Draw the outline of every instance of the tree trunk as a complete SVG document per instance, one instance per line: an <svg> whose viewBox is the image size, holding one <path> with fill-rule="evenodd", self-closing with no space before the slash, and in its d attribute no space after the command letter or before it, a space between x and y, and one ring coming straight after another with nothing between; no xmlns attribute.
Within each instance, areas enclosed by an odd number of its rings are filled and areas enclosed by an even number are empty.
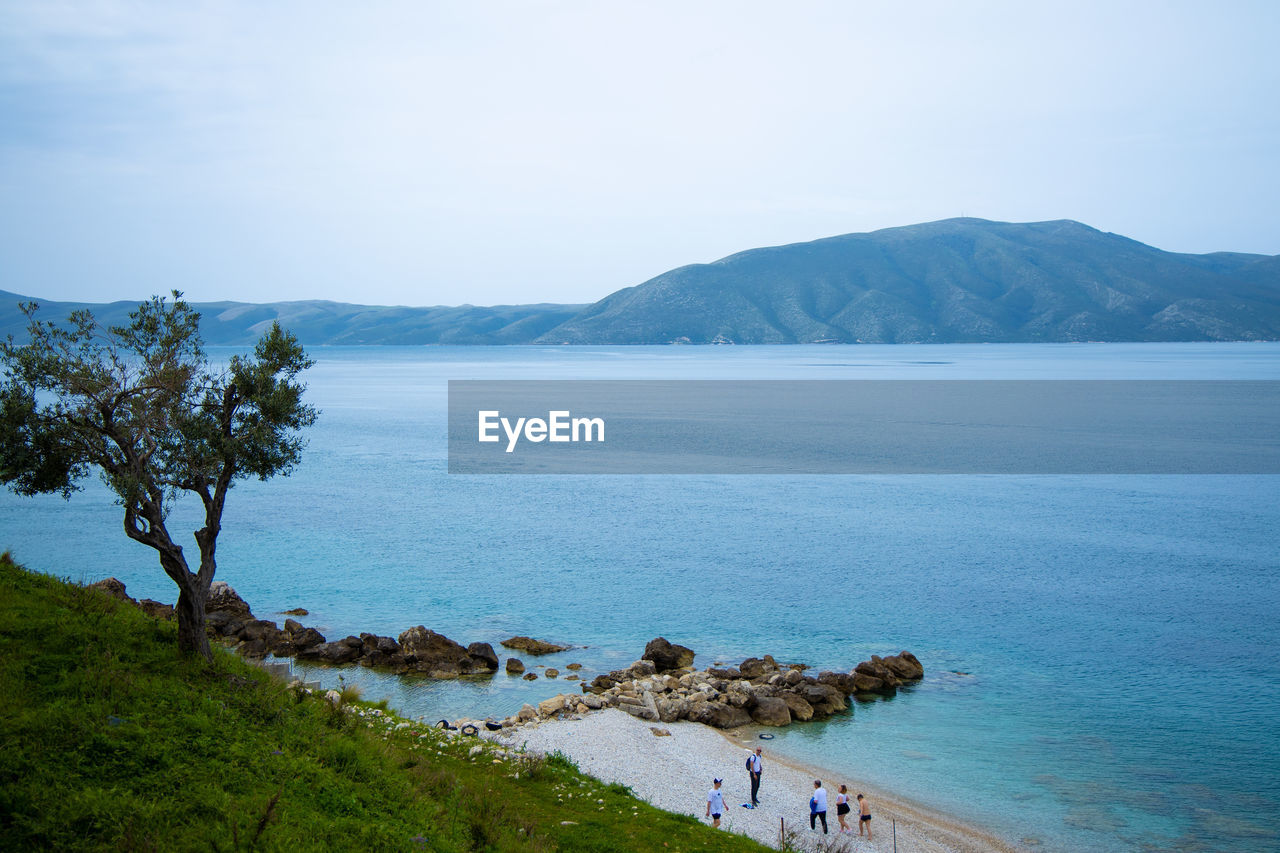
<svg viewBox="0 0 1280 853"><path fill-rule="evenodd" d="M212 661L212 653L205 627L205 609L208 593L208 588L194 589L200 584L189 584L182 587L177 601L176 610L178 621L178 648L185 653L199 654L207 661Z"/></svg>

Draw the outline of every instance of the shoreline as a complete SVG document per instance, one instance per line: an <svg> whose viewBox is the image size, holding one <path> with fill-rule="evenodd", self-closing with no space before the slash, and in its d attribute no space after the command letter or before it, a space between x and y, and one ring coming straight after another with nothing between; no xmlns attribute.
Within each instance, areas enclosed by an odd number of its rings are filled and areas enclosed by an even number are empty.
<svg viewBox="0 0 1280 853"><path fill-rule="evenodd" d="M744 809L739 804L750 799L744 762L748 744L762 745L754 740L693 722L649 723L616 709L604 709L576 718L546 720L485 736L510 746L544 754L559 751L574 761L580 769L609 783L626 784L639 798L668 811L692 815L705 824L706 793L714 776L721 778L727 806L721 828L750 837L777 850L781 846L780 817L800 849L813 849L824 838L821 829L810 831L807 805L814 779L822 779L830 800L827 841L842 842L828 849L851 853L892 852L892 817L897 823L898 850L920 853L1019 853L1022 848L985 830L920 803L886 793L827 768L799 762L765 748L759 809ZM841 835L835 811L835 797L840 783L848 784L850 799L863 792L871 802L874 841L858 838L856 814L850 814L853 832ZM654 730L671 733L659 737Z"/></svg>

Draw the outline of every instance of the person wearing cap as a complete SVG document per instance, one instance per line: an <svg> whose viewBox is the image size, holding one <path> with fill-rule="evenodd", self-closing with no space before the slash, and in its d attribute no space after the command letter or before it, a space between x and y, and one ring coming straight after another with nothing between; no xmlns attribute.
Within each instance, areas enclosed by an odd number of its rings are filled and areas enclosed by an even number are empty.
<svg viewBox="0 0 1280 853"><path fill-rule="evenodd" d="M706 815L711 818L713 827L718 828L720 824L721 817L725 810L724 800L722 791L720 791L722 780L716 777L713 781L713 788L709 791L708 796Z"/></svg>

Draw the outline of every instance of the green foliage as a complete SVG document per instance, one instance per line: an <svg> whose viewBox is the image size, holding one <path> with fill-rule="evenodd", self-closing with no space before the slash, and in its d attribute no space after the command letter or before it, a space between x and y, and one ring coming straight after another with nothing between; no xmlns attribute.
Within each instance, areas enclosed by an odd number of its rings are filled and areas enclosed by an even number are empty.
<svg viewBox="0 0 1280 853"><path fill-rule="evenodd" d="M266 674L220 648L211 661L179 654L173 645L174 623L149 619L136 608L91 590L22 570L5 554L0 557L0 707L0 849L280 851L580 851L743 851L763 849L753 842L650 807L621 788L583 775L565 758L500 757L490 745L398 718L361 701L335 711L331 703L268 678Z"/></svg>
<svg viewBox="0 0 1280 853"><path fill-rule="evenodd" d="M21 306L29 321L29 342L19 346L11 339L0 345L4 376L0 389L0 481L20 494L60 493L66 498L91 471L97 470L123 506L126 535L156 550L163 569L178 586L179 643L184 649L210 655L203 631L203 602L217 566L214 557L227 492L238 479L288 474L300 458L303 442L299 432L313 423L318 413L301 401L304 388L297 375L312 364L294 337L275 324L258 342L251 357L234 356L224 372L210 369L199 334L199 315L174 291L172 304L156 296L130 313L128 324L103 327L88 310L74 310L65 325L36 319L36 304ZM204 508L203 526L194 533L200 556L198 570L192 573L181 546L174 542L165 524L173 501L182 492L197 495Z"/></svg>

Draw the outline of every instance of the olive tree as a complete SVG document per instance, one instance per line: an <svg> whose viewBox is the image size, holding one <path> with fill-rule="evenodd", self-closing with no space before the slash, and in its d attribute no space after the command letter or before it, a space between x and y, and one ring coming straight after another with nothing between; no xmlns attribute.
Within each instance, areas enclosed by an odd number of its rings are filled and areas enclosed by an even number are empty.
<svg viewBox="0 0 1280 853"><path fill-rule="evenodd" d="M304 442L299 432L313 423L318 412L302 402L305 387L296 377L313 363L292 335L275 324L261 337L250 356L234 355L223 369L210 366L198 329L199 314L173 290L173 302L155 296L130 313L127 325L103 327L87 309L73 312L65 325L36 319L36 303L20 306L29 320L29 341L18 345L11 336L0 347L4 374L0 390L0 481L19 494L59 493L68 499L83 479L96 470L123 509L125 535L158 551L160 565L177 586L178 643L182 651L212 657L204 626L205 606L216 569L216 548L227 494L237 480L289 474L299 460ZM203 505L203 525L193 532L200 559L194 569L165 524L175 499L193 493Z"/></svg>

